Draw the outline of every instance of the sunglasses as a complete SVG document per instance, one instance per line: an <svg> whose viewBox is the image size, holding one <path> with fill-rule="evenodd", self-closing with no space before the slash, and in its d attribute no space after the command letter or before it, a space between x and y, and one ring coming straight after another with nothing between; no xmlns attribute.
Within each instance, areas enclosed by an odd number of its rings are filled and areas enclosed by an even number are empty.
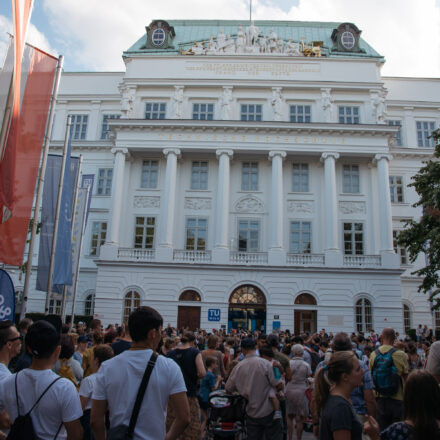
<svg viewBox="0 0 440 440"><path fill-rule="evenodd" d="M19 335L21 336L14 337L16 338L9 339L5 342L13 342L17 340L23 341L23 336Z"/></svg>

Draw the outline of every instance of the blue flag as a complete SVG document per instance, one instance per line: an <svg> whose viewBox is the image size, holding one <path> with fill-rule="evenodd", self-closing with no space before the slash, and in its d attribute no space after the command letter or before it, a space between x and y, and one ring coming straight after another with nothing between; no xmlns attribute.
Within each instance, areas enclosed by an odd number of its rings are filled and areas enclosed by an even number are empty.
<svg viewBox="0 0 440 440"><path fill-rule="evenodd" d="M15 313L15 292L13 283L8 273L2 269L0 269L0 321L6 320L10 320L14 323Z"/></svg>

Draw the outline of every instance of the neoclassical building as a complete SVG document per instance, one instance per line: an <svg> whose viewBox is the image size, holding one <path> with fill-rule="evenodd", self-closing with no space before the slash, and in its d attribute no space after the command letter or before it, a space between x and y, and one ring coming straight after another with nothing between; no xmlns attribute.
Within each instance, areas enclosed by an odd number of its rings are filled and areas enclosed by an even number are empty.
<svg viewBox="0 0 440 440"><path fill-rule="evenodd" d="M405 219L417 218L422 211L412 206L418 196L409 185L412 177L433 152L433 142L428 137L440 122L440 79L380 76L385 59L360 37L361 32L354 24L314 22L155 20L124 54L125 72L64 72L58 97L51 146L53 152L61 152L68 114L73 116L73 154L83 156L82 173L96 175L81 261L77 313L94 314L106 323L122 322L133 308L141 304L155 307L171 325L208 328L288 328L297 332L324 328L330 331L380 330L389 325L401 332L419 324L440 326L440 316L432 316L426 295L416 293L421 280L410 274L425 261L423 255L412 265L395 239ZM44 311L44 292L31 291L28 310ZM50 311L57 311L61 303L53 298ZM24 283L12 269L17 288Z"/></svg>

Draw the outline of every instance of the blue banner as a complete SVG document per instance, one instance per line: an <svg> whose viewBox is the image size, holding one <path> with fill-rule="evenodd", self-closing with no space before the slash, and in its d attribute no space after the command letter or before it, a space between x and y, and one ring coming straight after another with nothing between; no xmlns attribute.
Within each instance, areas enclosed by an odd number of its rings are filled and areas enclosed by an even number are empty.
<svg viewBox="0 0 440 440"><path fill-rule="evenodd" d="M15 315L15 292L13 283L8 273L2 269L0 269L0 321L6 320L10 320L14 323Z"/></svg>

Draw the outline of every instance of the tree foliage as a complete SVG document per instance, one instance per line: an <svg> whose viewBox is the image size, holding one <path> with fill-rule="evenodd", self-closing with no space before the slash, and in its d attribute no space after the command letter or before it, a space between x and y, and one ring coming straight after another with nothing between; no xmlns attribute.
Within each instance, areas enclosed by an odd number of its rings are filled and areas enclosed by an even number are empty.
<svg viewBox="0 0 440 440"><path fill-rule="evenodd" d="M413 182L409 186L414 187L419 196L419 200L413 205L414 207L423 206L423 213L419 221L411 220L405 222L405 230L400 233L398 237L398 243L406 248L408 252L410 261L414 262L420 253L425 253L426 257L426 265L422 268L412 273L424 278L418 290L428 294L435 308L440 308L440 187L440 130L435 130L432 135L436 142L436 144L433 156L419 171L413 178Z"/></svg>

